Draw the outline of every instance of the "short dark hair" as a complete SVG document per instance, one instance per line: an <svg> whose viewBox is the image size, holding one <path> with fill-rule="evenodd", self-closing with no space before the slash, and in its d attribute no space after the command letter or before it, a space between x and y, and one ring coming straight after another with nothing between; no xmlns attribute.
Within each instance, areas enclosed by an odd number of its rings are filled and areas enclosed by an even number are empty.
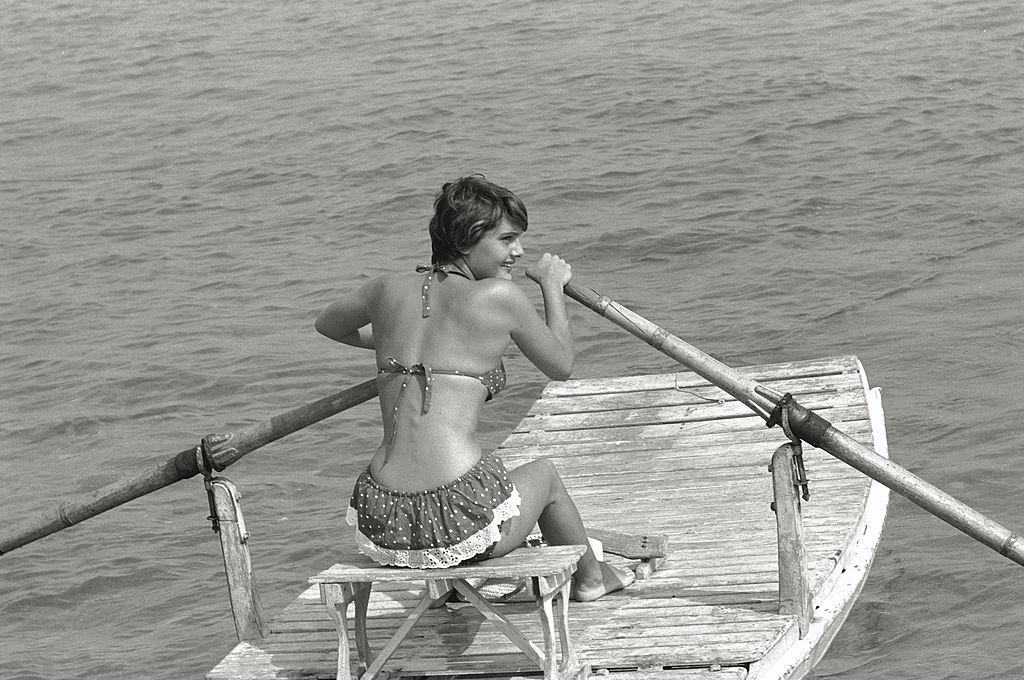
<svg viewBox="0 0 1024 680"><path fill-rule="evenodd" d="M524 204L513 192L487 180L483 175L475 174L444 184L434 203L434 214L429 224L432 252L432 263L437 264L447 264L465 254L471 246L478 242L486 231L495 228L504 217L514 226L526 231L528 223L527 211Z"/></svg>

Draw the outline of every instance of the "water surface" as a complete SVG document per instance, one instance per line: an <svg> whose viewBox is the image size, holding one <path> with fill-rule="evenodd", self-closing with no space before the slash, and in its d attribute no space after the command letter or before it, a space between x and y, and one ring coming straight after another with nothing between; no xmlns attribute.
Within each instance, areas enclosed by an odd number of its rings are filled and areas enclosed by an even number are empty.
<svg viewBox="0 0 1024 680"><path fill-rule="evenodd" d="M0 19L4 67L0 80L0 365L2 369L0 527L166 459L209 433L253 423L373 375L368 356L317 337L311 320L332 298L376 273L425 261L431 199L442 181L477 171L518 191L530 208L529 254L555 251L573 261L575 276L734 366L856 353L883 394L894 460L1019 532L1024 525L1021 452L1024 385L1022 196L1024 192L1024 21L1016 2L738 2L710 9L679 3L545 2L333 3L39 3L11 0ZM202 483L191 479L0 558L0 676L6 678L198 678L233 646L234 632ZM819 678L1019 680L1024 674L1019 652L1024 623L1021 569L897 497L865 592L815 676ZM284 606L348 535L340 522L348 470L378 443L379 415L370 403L253 454L229 472L242 491L264 603L271 612ZM574 316L581 377L670 370L673 362L579 307ZM509 360L511 387L487 412L485 441L497 444L545 384L525 359Z"/></svg>

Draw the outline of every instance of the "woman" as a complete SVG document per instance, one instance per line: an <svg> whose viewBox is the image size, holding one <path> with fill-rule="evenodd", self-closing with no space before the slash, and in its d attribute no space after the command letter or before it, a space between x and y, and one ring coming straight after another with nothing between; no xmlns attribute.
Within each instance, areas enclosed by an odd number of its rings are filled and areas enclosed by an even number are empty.
<svg viewBox="0 0 1024 680"><path fill-rule="evenodd" d="M574 351L562 287L571 279L571 267L561 258L545 253L525 274L542 288L546 319L542 321L524 293L512 281L512 269L524 254L520 239L527 226L526 206L511 192L475 174L444 185L436 200L430 227L432 266L418 268L419 275L401 273L377 277L328 307L316 320L316 330L335 341L376 351L384 439L355 485L347 519L356 526L360 550L382 564L418 567L441 567L503 555L520 546L536 524L549 544L588 544L574 580L572 595L577 600L593 600L632 583L634 574L598 561L589 546L580 516L551 461L542 458L508 472L496 454L484 454L475 438L481 407L505 385L505 371L500 359L510 340L550 379L566 379L573 369Z"/></svg>

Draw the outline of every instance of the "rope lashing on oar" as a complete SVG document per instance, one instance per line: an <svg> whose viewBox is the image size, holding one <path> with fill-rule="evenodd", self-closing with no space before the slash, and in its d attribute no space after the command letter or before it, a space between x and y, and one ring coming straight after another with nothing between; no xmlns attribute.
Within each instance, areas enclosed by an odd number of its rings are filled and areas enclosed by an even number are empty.
<svg viewBox="0 0 1024 680"><path fill-rule="evenodd" d="M212 475L214 471L223 471L227 466L218 464L213 457L213 449L210 443L209 439L220 436L224 441L228 438L224 435L206 435L195 448L196 464L198 471L207 477Z"/></svg>
<svg viewBox="0 0 1024 680"><path fill-rule="evenodd" d="M801 496L806 502L810 497L808 479L804 463L802 447L802 441L792 430L789 420L789 405L795 403L792 394L787 392L782 396L765 425L769 428L779 425L789 440L792 453L793 474L794 486L801 490Z"/></svg>
<svg viewBox="0 0 1024 680"><path fill-rule="evenodd" d="M206 519L211 522L211 526L214 533L220 533L220 522L217 510L213 483L215 479L213 472L222 470L223 466L218 470L212 454L207 438L214 435L209 435L201 440L195 447L195 452L197 467L203 478L209 506L210 515Z"/></svg>

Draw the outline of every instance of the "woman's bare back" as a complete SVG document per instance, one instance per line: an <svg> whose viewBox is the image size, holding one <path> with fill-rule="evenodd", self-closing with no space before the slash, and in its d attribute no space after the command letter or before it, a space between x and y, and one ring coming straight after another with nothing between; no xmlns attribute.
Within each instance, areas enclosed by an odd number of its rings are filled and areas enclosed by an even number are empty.
<svg viewBox="0 0 1024 680"><path fill-rule="evenodd" d="M367 304L373 328L378 368L386 371L379 374L380 402L384 424L383 442L371 461L371 473L380 484L398 491L424 490L440 486L460 476L478 462L483 452L475 439L480 410L490 391L483 376L495 371L510 337L506 322L493 313L493 301L483 300L494 282L472 282L456 276L436 272L429 276L395 275L381 278L369 288Z"/></svg>

